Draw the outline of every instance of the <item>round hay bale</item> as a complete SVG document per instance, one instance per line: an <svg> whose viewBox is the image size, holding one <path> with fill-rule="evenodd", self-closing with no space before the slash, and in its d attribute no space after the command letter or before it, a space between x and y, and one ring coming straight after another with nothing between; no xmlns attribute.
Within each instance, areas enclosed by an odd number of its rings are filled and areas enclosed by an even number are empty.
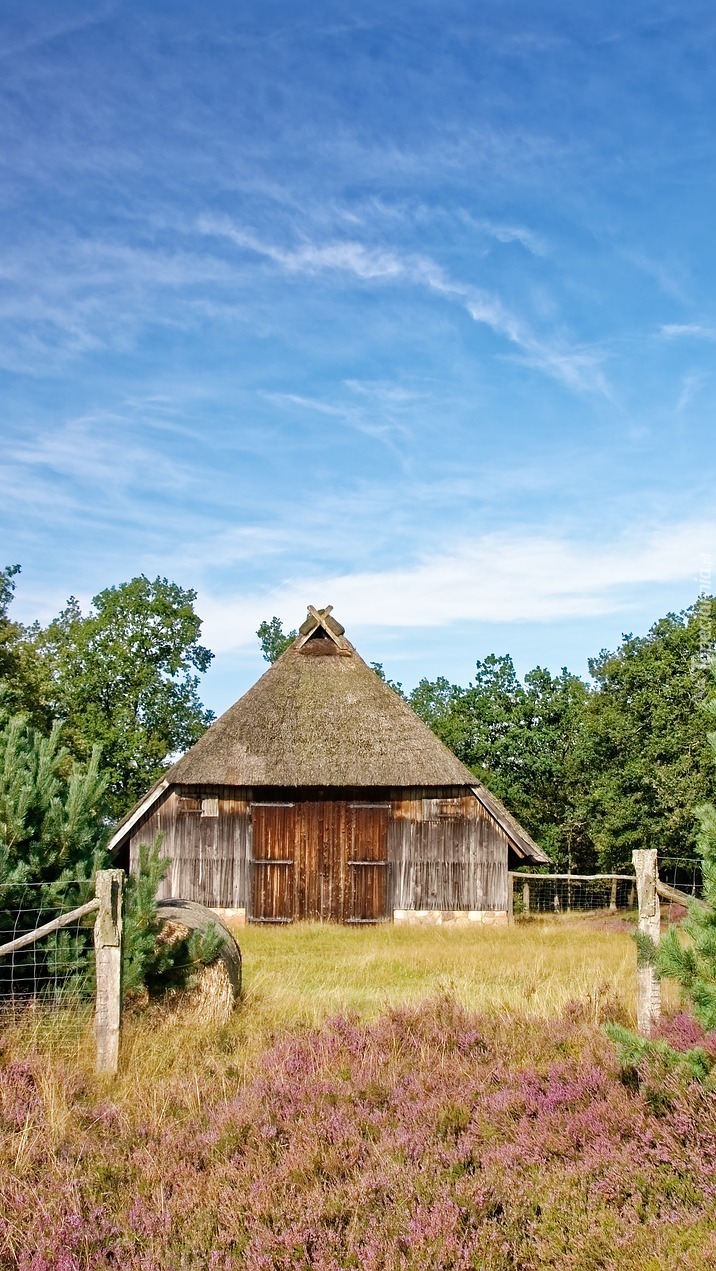
<svg viewBox="0 0 716 1271"><path fill-rule="evenodd" d="M242 974L241 952L237 942L229 927L211 910L195 902L173 898L157 901L157 916L164 924L171 924L170 931L177 926L190 931L207 932L212 925L219 933L222 939L216 962L202 971L194 993L199 989L206 978L207 985L214 982L214 993L223 977L226 987L220 994L222 1001L228 994L232 1007L241 996ZM208 977L208 972L217 968L212 977ZM222 969L220 973L217 963Z"/></svg>
<svg viewBox="0 0 716 1271"><path fill-rule="evenodd" d="M213 1025L227 1023L236 1004L232 986L224 963L220 958L214 962L203 967L199 973L193 986L184 996L184 1010L189 1012L200 1023Z"/></svg>

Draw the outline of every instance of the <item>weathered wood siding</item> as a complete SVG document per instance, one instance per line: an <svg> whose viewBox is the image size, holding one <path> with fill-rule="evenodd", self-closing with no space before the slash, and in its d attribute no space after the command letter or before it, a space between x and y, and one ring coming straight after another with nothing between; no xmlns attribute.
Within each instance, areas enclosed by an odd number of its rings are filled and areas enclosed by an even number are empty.
<svg viewBox="0 0 716 1271"><path fill-rule="evenodd" d="M389 831L389 858L392 869L392 909L485 910L505 911L507 907L507 873L508 841L505 833L472 793L459 788L447 788L439 791L417 788L391 792L392 814Z"/></svg>
<svg viewBox="0 0 716 1271"><path fill-rule="evenodd" d="M246 905L251 837L251 822L249 810L249 792L227 787L174 787L133 830L130 845L130 870L137 867L139 844L152 842L159 831L163 834L162 855L170 858L172 863L159 892L160 898L176 897L196 901L210 907L240 908Z"/></svg>
<svg viewBox="0 0 716 1271"><path fill-rule="evenodd" d="M174 787L132 832L130 864L136 866L139 842L151 841L159 830L164 836L162 852L173 861L160 895L186 898L215 907L246 908L250 917L260 921L320 919L342 922L375 922L390 917L394 909L506 910L508 837L474 795L462 788L384 790L327 792L253 791L219 787Z"/></svg>

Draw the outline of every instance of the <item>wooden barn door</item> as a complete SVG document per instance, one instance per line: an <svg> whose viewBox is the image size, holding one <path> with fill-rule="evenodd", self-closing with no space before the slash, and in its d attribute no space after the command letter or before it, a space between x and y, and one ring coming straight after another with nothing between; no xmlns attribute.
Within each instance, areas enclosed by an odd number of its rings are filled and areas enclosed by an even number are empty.
<svg viewBox="0 0 716 1271"><path fill-rule="evenodd" d="M252 918L257 921L276 923L301 920L371 923L385 920L388 915L388 803L351 802L306 798L293 803L273 802L252 804Z"/></svg>
<svg viewBox="0 0 716 1271"><path fill-rule="evenodd" d="M294 915L297 920L330 920L334 915L333 910L340 888L340 879L326 833L326 814L327 806L322 800L306 799L296 805L296 882Z"/></svg>
<svg viewBox="0 0 716 1271"><path fill-rule="evenodd" d="M268 923L289 923L294 916L295 880L296 809L293 803L254 803L252 807L251 912L251 919Z"/></svg>
<svg viewBox="0 0 716 1271"><path fill-rule="evenodd" d="M390 807L388 803L367 803L354 802L347 805L348 825L344 921L351 923L374 923L386 920L388 916L389 869L388 860L388 822Z"/></svg>

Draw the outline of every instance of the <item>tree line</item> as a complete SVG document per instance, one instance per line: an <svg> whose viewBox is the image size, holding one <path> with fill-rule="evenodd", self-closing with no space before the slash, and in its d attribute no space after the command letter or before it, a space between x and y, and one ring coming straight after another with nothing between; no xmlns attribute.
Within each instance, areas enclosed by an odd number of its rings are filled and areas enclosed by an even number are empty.
<svg viewBox="0 0 716 1271"><path fill-rule="evenodd" d="M546 851L560 871L630 870L632 849L655 846L663 857L695 857L698 807L713 797L716 780L716 758L708 740L713 683L710 667L716 623L716 599L702 595L690 609L658 620L645 636L626 634L616 651L602 650L589 661L590 683L563 668L557 676L539 665L520 679L509 654L491 655L476 663L475 676L465 687L443 678L424 679L407 695L398 683L387 681L443 741L504 803ZM263 621L257 633L266 659L273 662L296 635L284 632L279 618ZM385 679L382 665L373 663L374 670Z"/></svg>
<svg viewBox="0 0 716 1271"><path fill-rule="evenodd" d="M714 796L716 762L709 741L709 702L713 700L710 632L716 632L716 599L702 596L689 610L662 618L644 635L625 635L616 651L601 650L589 663L589 682L563 668L557 676L538 666L520 678L509 654L492 654L477 663L469 684L423 679L410 693L388 680L454 753L509 807L561 870L622 869L629 866L633 847L656 846L663 857L693 857L696 845L696 808ZM11 605L19 567L0 569L0 759L5 774L0 792L0 859L27 857L31 844L58 839L55 819L62 804L74 828L63 851L74 866L88 854L85 814L99 827L90 837L98 849L110 828L157 780L173 757L194 743L214 718L200 700L199 684L214 655L203 645L195 592L163 578L138 577L98 593L85 613L73 597L52 622L26 626L13 620ZM273 662L296 635L274 617L261 623L257 634L266 660ZM38 783L47 769L59 784L46 806L20 788ZM386 679L382 665L373 663L376 673ZM17 823L23 807L24 831Z"/></svg>
<svg viewBox="0 0 716 1271"><path fill-rule="evenodd" d="M11 607L19 567L0 569L0 929L20 934L34 926L34 910L25 910L28 883L45 919L55 916L65 897L85 898L95 870L109 864L105 848L112 824L152 785L171 757L196 741L213 718L198 697L199 676L209 665L213 654L199 643L201 623L194 609L196 594L164 579L137 578L99 593L86 614L73 597L50 624L25 626L12 620ZM158 841L142 849L139 870L126 886L122 976L127 993L143 994L186 982L191 970L216 955L216 932L162 943L155 896L169 862L160 859ZM91 927L64 939L79 980L92 981ZM12 988L22 962L52 957L52 951L37 946L0 963L0 997Z"/></svg>

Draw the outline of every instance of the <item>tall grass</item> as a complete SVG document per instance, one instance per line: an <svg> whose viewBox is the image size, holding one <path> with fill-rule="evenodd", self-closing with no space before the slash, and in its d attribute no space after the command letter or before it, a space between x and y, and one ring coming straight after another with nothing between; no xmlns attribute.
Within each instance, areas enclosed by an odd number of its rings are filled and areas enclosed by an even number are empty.
<svg viewBox="0 0 716 1271"><path fill-rule="evenodd" d="M574 1001L597 1023L616 1006L626 1022L635 1023L635 951L628 923L591 916L530 921L507 928L400 927L391 925L358 929L327 924L298 924L282 928L253 926L236 931L243 953L244 995L240 1007L220 1030L205 997L177 1008L177 999L149 1011L127 1012L123 1024L121 1088L135 1101L145 1085L150 1091L175 1067L181 1072L194 1065L201 1072L218 1031L246 1075L261 1061L262 1050L284 1032L320 1028L327 1019L343 1013L370 1022L390 1007L414 1005L447 995L468 1010L500 1017L534 1019L555 1017ZM4 1032L5 1053L18 1057L40 1051L70 1057L91 1073L93 1051L91 1031L86 1027L80 1040L76 1021L41 1021L31 1012L22 1024Z"/></svg>
<svg viewBox="0 0 716 1271"><path fill-rule="evenodd" d="M528 922L507 928L402 927L389 925L360 930L311 923L277 930L251 926L239 934L245 960L246 1005L260 1020L269 1023L306 1023L315 1025L338 1011L357 1012L362 1018L373 1018L389 1004L408 1004L447 992L467 1008L491 1013L520 1012L532 1017L558 1014L569 1000L596 1000L606 987L611 997L620 996L629 1010L634 993L635 953L626 925L617 919L612 927L579 918Z"/></svg>

